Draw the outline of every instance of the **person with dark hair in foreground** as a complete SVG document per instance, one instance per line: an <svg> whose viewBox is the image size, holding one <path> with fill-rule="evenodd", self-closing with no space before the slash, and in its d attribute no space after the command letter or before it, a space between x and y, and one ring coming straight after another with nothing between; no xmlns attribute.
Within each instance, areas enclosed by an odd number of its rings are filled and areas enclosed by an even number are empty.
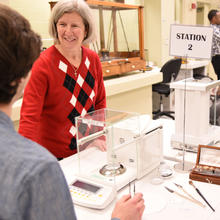
<svg viewBox="0 0 220 220"><path fill-rule="evenodd" d="M39 36L31 30L29 22L21 15L15 11L4 5L0 4L0 100L0 177L0 219L15 220L71 220L76 219L74 208L71 197L65 178L56 158L45 149L34 142L21 136L14 130L12 122L10 118L13 103L20 97L28 80L32 65L39 55L41 47L41 41ZM129 220L140 220L142 216L145 206L142 194L138 193L132 199L129 194L123 197L117 202L112 214L112 219Z"/></svg>
<svg viewBox="0 0 220 220"><path fill-rule="evenodd" d="M214 30L213 35L212 52L212 59L211 61L218 80L220 79L220 12L217 10L212 10L214 9L210 10L208 14L208 18L210 22L210 23Z"/></svg>

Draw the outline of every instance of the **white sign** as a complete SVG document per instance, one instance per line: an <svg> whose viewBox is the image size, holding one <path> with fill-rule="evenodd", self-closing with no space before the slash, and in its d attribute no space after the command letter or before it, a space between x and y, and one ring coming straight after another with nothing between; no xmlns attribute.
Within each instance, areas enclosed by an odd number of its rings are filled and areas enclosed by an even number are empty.
<svg viewBox="0 0 220 220"><path fill-rule="evenodd" d="M211 52L213 33L213 28L210 26L193 26L181 25L173 24L171 25L170 38L170 56L175 56L184 57L186 56L191 58L195 58L210 59L211 57Z"/></svg>

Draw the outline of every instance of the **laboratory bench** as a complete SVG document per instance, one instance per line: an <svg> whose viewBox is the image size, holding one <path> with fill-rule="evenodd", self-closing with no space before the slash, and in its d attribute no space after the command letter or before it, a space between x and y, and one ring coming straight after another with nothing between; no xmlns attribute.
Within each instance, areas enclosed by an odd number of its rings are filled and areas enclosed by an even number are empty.
<svg viewBox="0 0 220 220"><path fill-rule="evenodd" d="M193 187L189 183L189 172L181 171L177 171L174 169L174 165L182 161L181 151L179 150L172 149L170 143L170 138L174 130L174 121L166 119L158 119L163 124L164 130L164 159L160 166L149 173L140 179L135 181L136 192L143 192L146 207L143 216L142 220L157 220L166 219L173 220L178 218L178 220L192 219L207 220L215 220L219 219L220 213L220 202L219 197L220 193L220 189L219 185L210 184L201 182L193 181L196 186L206 198L215 210L215 213L210 209L197 193ZM117 192L117 198L109 205L104 209L101 210L83 207L75 204L75 208L77 219L82 220L86 219L109 220L116 201L118 199L123 195L129 193L129 187L128 185ZM77 169L77 155L74 155L59 162L63 171L69 185L70 184ZM183 191L176 187L174 183L181 185L189 193L196 199L200 201L206 207L202 207L173 193L168 192L165 188L165 186L183 195L185 195ZM167 167L173 171L173 175L166 177L162 177L160 174L161 167ZM194 153L186 152L186 162L196 163L196 154Z"/></svg>
<svg viewBox="0 0 220 220"><path fill-rule="evenodd" d="M147 114L152 115L152 85L158 83L162 81L162 74L159 67L153 67L152 71L137 71L130 73L124 74L119 77L112 78L106 79L104 81L106 91L107 103L107 108L113 109L130 112L135 112L143 114Z"/></svg>

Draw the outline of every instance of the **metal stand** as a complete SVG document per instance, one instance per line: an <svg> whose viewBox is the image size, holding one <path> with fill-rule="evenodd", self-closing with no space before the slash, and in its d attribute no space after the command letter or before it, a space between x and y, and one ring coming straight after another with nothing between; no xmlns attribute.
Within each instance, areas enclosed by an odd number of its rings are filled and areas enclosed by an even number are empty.
<svg viewBox="0 0 220 220"><path fill-rule="evenodd" d="M180 172L187 172L191 171L192 167L193 169L193 164L189 163L186 163L185 160L185 153L186 149L185 140L185 129L186 121L185 117L186 107L186 70L185 72L184 81L185 79L184 86L184 106L183 123L183 143L182 147L183 153L182 161L177 164L174 165L174 167L175 171ZM187 55L185 56L186 60L186 67L188 62L188 57Z"/></svg>

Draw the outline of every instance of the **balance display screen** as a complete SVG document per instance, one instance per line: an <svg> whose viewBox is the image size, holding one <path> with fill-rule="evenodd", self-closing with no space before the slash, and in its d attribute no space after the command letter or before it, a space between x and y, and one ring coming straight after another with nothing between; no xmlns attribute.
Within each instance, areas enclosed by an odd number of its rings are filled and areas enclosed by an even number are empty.
<svg viewBox="0 0 220 220"><path fill-rule="evenodd" d="M101 188L96 186L77 180L76 180L72 185L79 188L89 191L95 193Z"/></svg>

